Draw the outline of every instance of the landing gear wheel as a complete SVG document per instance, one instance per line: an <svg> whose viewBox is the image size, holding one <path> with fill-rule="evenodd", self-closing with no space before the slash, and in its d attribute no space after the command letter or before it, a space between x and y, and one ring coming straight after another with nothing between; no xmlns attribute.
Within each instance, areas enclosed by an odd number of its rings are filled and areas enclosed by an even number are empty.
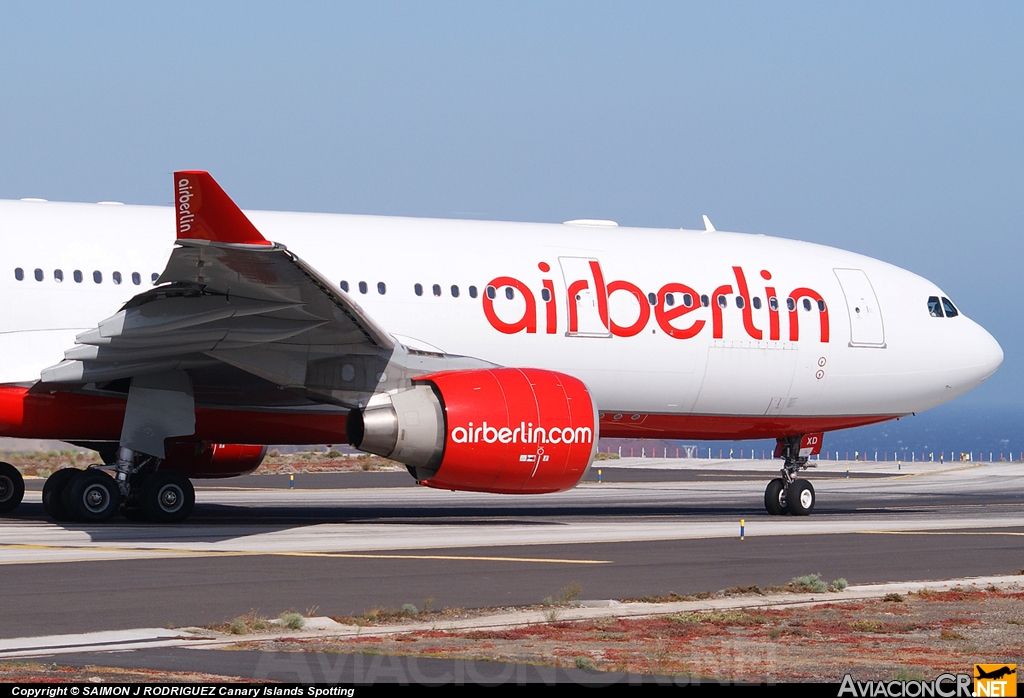
<svg viewBox="0 0 1024 698"><path fill-rule="evenodd" d="M107 521L115 515L120 507L120 492L117 484L112 477L98 470L86 470L75 475L65 487L62 497L62 502L73 520L85 523L97 523Z"/></svg>
<svg viewBox="0 0 1024 698"><path fill-rule="evenodd" d="M797 479L790 484L786 496L787 504L787 508L792 515L799 516L805 516L811 514L813 510L815 502L815 496L814 489L809 481L801 479Z"/></svg>
<svg viewBox="0 0 1024 698"><path fill-rule="evenodd" d="M14 510L22 501L25 489L23 477L19 471L10 464L0 462L0 513L6 513Z"/></svg>
<svg viewBox="0 0 1024 698"><path fill-rule="evenodd" d="M129 521L136 522L141 522L147 520L145 515L140 508L124 506L121 510L122 515Z"/></svg>
<svg viewBox="0 0 1024 698"><path fill-rule="evenodd" d="M765 492L765 508L770 515L780 515L785 514L787 510L786 490L785 481L781 478L775 478L769 482Z"/></svg>
<svg viewBox="0 0 1024 698"><path fill-rule="evenodd" d="M189 516L194 506L195 498L194 489L189 479L178 472L167 470L158 470L143 482L139 496L139 508L148 520L157 523L174 523L183 521Z"/></svg>
<svg viewBox="0 0 1024 698"><path fill-rule="evenodd" d="M54 520L60 522L71 521L71 516L64 504L62 498L63 491L72 478L84 471L74 468L65 468L55 472L47 478L42 491L42 501L45 512Z"/></svg>

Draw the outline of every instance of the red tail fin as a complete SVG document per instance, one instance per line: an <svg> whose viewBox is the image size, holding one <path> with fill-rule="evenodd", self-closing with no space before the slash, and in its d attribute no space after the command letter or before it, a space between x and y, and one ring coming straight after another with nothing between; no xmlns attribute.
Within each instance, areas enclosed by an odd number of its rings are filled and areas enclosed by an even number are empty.
<svg viewBox="0 0 1024 698"><path fill-rule="evenodd" d="M258 244L271 245L209 174L204 171L175 171L175 204L178 239L197 239L228 243Z"/></svg>

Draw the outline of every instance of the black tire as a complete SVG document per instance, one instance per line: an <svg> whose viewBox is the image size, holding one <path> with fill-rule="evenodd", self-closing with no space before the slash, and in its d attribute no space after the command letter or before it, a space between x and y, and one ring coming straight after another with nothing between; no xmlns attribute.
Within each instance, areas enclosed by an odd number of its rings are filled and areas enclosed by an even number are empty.
<svg viewBox="0 0 1024 698"><path fill-rule="evenodd" d="M0 462L0 514L13 511L22 501L25 489L23 476L15 467L7 463Z"/></svg>
<svg viewBox="0 0 1024 698"><path fill-rule="evenodd" d="M157 523L175 523L183 521L189 516L194 506L195 498L195 491L189 479L180 473L169 470L158 470L143 482L139 495L139 508L148 520Z"/></svg>
<svg viewBox="0 0 1024 698"><path fill-rule="evenodd" d="M84 523L98 523L107 521L115 515L120 507L120 492L116 481L102 471L91 469L75 474L66 485L62 494L62 502L72 520Z"/></svg>
<svg viewBox="0 0 1024 698"><path fill-rule="evenodd" d="M54 520L60 522L70 521L71 517L63 503L62 494L68 483L75 475L82 472L80 469L70 468L65 468L55 472L47 478L42 491L42 501L45 512Z"/></svg>
<svg viewBox="0 0 1024 698"><path fill-rule="evenodd" d="M790 513L795 516L807 516L813 512L815 501L815 494L814 489L809 481L801 479L796 479L789 487L786 495L787 503L787 507Z"/></svg>
<svg viewBox="0 0 1024 698"><path fill-rule="evenodd" d="M775 478L769 482L765 492L765 508L770 515L781 515L786 513L786 489L784 480L781 478Z"/></svg>
<svg viewBox="0 0 1024 698"><path fill-rule="evenodd" d="M142 522L147 520L145 515L140 508L124 506L121 510L121 512L125 519L132 522Z"/></svg>

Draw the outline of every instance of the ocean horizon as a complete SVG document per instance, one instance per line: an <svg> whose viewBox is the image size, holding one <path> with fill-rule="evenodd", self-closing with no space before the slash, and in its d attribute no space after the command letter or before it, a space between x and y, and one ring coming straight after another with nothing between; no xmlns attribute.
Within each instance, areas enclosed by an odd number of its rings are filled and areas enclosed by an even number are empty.
<svg viewBox="0 0 1024 698"><path fill-rule="evenodd" d="M928 411L877 424L825 433L821 458L846 460L858 458L917 461L922 460L958 459L962 452L974 460L1024 460L1024 405L959 405L954 403L940 406ZM775 444L774 440L718 441L600 439L600 451L618 452L623 447L622 456L628 455L654 457L686 457L687 453L703 457L720 457L749 458L771 457Z"/></svg>

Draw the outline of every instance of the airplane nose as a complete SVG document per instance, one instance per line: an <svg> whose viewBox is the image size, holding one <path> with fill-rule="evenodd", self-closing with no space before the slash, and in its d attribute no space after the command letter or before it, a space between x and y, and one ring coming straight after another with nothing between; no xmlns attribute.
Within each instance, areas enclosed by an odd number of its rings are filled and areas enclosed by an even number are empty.
<svg viewBox="0 0 1024 698"><path fill-rule="evenodd" d="M970 352L972 367L976 373L978 382L984 381L998 369L1004 358L1004 354L1000 345L990 333L979 325L975 324L970 347Z"/></svg>

